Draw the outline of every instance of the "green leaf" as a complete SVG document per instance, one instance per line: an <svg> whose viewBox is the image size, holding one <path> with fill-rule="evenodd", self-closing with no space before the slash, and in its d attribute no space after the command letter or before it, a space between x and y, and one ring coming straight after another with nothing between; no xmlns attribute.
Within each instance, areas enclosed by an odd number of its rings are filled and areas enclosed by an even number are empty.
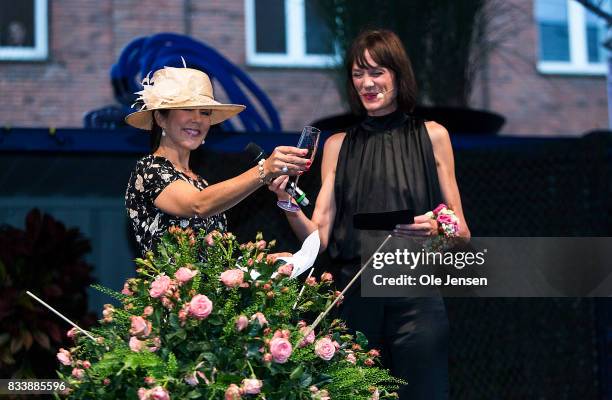
<svg viewBox="0 0 612 400"><path fill-rule="evenodd" d="M300 381L300 386L304 388L306 388L310 386L312 382L312 377L310 373L304 373L301 378Z"/></svg>
<svg viewBox="0 0 612 400"><path fill-rule="evenodd" d="M360 345L364 350L367 349L368 341L365 335L361 332L357 331L356 334L356 343Z"/></svg>
<svg viewBox="0 0 612 400"><path fill-rule="evenodd" d="M302 377L304 370L302 366L300 365L291 372L290 377L291 380L296 380Z"/></svg>
<svg viewBox="0 0 612 400"><path fill-rule="evenodd" d="M211 325L215 326L224 325L224 322L220 315L213 315L207 319L207 322Z"/></svg>

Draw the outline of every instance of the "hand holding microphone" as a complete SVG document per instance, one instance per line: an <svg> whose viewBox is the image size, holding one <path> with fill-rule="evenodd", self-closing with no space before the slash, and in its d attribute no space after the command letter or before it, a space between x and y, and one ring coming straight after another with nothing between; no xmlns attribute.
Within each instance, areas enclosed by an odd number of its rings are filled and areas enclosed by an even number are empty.
<svg viewBox="0 0 612 400"><path fill-rule="evenodd" d="M269 186L269 189L274 192L279 196L284 195L289 196L286 190L288 180L288 176L284 175L282 176L277 176ZM256 164L262 159L268 157L264 150L254 142L250 142L244 149L253 159L252 161ZM296 196L294 197L297 203L302 206L308 206L310 203L306 195L299 187L295 187Z"/></svg>

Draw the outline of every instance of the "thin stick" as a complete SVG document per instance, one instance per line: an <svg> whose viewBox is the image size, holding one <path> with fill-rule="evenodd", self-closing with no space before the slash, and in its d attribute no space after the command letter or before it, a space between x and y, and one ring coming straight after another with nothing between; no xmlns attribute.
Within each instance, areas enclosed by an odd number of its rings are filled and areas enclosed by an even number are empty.
<svg viewBox="0 0 612 400"><path fill-rule="evenodd" d="M63 319L71 325L87 336L91 339L95 341L97 340L88 332L81 328L63 315L45 302L29 291L26 291L27 294L42 304L57 315Z"/></svg>
<svg viewBox="0 0 612 400"><path fill-rule="evenodd" d="M292 308L292 310L296 310L295 309L301 296L302 295L306 285L306 283L305 282L301 289ZM306 279L308 279L313 274L314 268L313 266L310 271Z"/></svg>
<svg viewBox="0 0 612 400"><path fill-rule="evenodd" d="M312 332L329 312L344 295L371 262L376 254L387 242L393 235L388 235L357 273L340 294L323 313L320 314L315 321L310 327L309 330L302 336L306 337Z"/></svg>

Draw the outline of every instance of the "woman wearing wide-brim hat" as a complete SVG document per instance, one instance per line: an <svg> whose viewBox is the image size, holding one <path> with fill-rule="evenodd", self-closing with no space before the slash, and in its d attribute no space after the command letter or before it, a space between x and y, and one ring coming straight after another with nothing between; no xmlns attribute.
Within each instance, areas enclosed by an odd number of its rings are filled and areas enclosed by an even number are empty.
<svg viewBox="0 0 612 400"><path fill-rule="evenodd" d="M223 104L214 100L212 86L209 78L203 71L187 68L166 67L155 72L151 79L145 77L137 103L143 102L141 109L127 116L126 121L129 125L151 132L152 152L138 161L131 175L126 192L126 207L140 251L144 257L146 252L153 249L160 238L172 225L184 228L225 231L227 222L224 212L276 177L282 175L295 175L307 170L306 150L285 146L277 147L271 155L256 166L233 178L211 185L189 168L190 153L203 144L211 125L220 123L245 110L245 105Z"/></svg>

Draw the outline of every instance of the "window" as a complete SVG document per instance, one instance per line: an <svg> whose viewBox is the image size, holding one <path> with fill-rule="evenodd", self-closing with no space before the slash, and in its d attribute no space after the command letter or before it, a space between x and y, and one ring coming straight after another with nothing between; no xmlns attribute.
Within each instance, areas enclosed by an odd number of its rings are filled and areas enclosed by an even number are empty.
<svg viewBox="0 0 612 400"><path fill-rule="evenodd" d="M338 58L331 31L316 6L317 2L310 0L245 0L247 63L255 66L304 67L327 67L338 63Z"/></svg>
<svg viewBox="0 0 612 400"><path fill-rule="evenodd" d="M538 29L539 48L538 61L538 70L543 73L566 74L606 74L607 68L605 61L608 55L602 44L605 38L606 29L604 21L573 0L535 0L535 13ZM605 3L609 9L609 1Z"/></svg>
<svg viewBox="0 0 612 400"><path fill-rule="evenodd" d="M0 60L10 61L35 60L43 60L47 58L48 54L48 33L47 0L0 0L0 52Z"/></svg>

